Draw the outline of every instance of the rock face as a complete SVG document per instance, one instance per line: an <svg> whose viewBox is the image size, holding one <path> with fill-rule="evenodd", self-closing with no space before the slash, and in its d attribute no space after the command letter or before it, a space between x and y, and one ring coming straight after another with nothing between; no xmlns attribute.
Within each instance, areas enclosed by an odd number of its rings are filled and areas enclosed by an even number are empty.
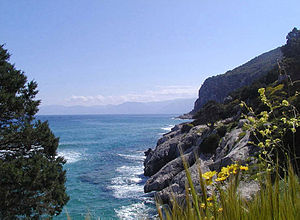
<svg viewBox="0 0 300 220"><path fill-rule="evenodd" d="M219 102L223 102L230 92L247 85L249 85L255 80L261 77L266 74L276 66L277 60L282 60L282 53L279 47L261 55L238 67L234 69L223 74L207 78L202 85L199 91L199 95L197 100L195 101L194 108L190 113L182 116L182 117L187 116L186 117L194 114L205 104L210 100L213 100Z"/></svg>
<svg viewBox="0 0 300 220"><path fill-rule="evenodd" d="M194 126L189 131L185 131L184 124L177 125L168 133L158 140L156 148L153 150L149 149L146 153L146 158L144 162L144 174L149 177L144 187L146 193L154 191L164 203L169 203L172 192L179 200L184 200L185 194L186 175L183 164L183 159L188 163L190 172L196 189L200 192L199 171L199 167L202 173L215 170L219 171L223 167L238 161L241 164L245 164L245 161L259 149L248 144L250 133L243 131L242 126L244 122L241 119L237 126L220 139L217 150L213 154L203 153L201 150L202 142L212 134L216 134L217 129L211 129L204 125ZM253 192L258 190L256 183L242 183L243 188L247 186L249 190L245 193L245 197L249 197ZM231 124L232 120L224 120L217 126L226 126L226 122Z"/></svg>

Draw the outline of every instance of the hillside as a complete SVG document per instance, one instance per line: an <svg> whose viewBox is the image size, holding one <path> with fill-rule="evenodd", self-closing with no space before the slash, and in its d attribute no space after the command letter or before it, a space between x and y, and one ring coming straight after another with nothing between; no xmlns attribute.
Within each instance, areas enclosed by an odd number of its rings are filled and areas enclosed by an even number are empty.
<svg viewBox="0 0 300 220"><path fill-rule="evenodd" d="M279 47L275 49L258 56L246 63L238 67L223 74L207 78L204 82L199 91L198 99L195 102L194 107L191 113L193 115L206 103L211 100L219 102L223 102L224 98L231 92L235 90L244 86L249 85L255 80L266 74L276 65L277 61L282 59L282 53Z"/></svg>
<svg viewBox="0 0 300 220"><path fill-rule="evenodd" d="M146 158L144 162L144 175L149 177L144 186L144 192L155 192L155 196L160 199L162 203L173 204L174 198L180 204L186 197L187 181L192 182L195 191L204 197L208 195L212 197L218 188L220 181L223 187L230 183L230 177L227 183L226 179L232 174L228 170L230 166L246 165L250 172L246 178L240 180L239 185L235 185L243 198L250 199L259 191L261 186L257 181L257 177L267 170L269 172L278 172L282 174L289 168L299 175L300 159L300 117L298 109L300 109L300 98L299 94L300 86L300 32L295 28L287 37L287 44L270 52L264 54L225 74L207 79L200 90L199 98L193 111L198 111L193 116L194 121L177 125L168 133L158 140L156 147L145 152ZM205 189L201 181L199 167L203 178L208 181ZM233 98L219 104L228 94ZM233 87L236 85L236 91L230 91ZM282 60L276 65L277 58ZM241 88L237 89L237 86L244 84ZM228 172L225 176L221 172ZM215 184L211 184L214 178ZM216 101L208 101L212 99Z"/></svg>

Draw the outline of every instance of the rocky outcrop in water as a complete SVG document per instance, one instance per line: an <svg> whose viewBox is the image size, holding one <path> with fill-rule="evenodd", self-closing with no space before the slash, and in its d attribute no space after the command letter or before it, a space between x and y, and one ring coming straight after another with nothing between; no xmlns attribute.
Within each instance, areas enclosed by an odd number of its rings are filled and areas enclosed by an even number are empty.
<svg viewBox="0 0 300 220"><path fill-rule="evenodd" d="M200 193L199 171L200 166L202 173L215 170L219 171L224 166L237 162L244 165L249 157L257 152L257 148L248 144L250 133L242 129L244 121L242 120L222 137L218 141L217 149L210 153L207 153L207 146L204 144L207 139L217 134L221 128L224 129L231 127L234 123L233 119L228 119L218 123L216 129L212 129L204 125L193 126L188 132L184 128L188 124L181 124L176 126L168 133L158 140L157 147L153 150L149 149L146 154L146 158L144 162L144 174L149 177L144 187L146 193L154 191L164 203L169 203L172 192L179 200L184 199L185 193L186 174L183 167L182 157L189 165L189 169L196 188ZM240 187L245 187L249 190L242 190L243 194L246 198L258 190L257 183L246 182L242 182ZM183 156L181 157L181 151Z"/></svg>

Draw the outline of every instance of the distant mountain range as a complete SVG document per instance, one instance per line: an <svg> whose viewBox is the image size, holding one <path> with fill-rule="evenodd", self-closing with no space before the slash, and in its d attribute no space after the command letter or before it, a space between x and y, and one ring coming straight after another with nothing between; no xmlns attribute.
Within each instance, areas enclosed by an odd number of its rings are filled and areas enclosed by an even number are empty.
<svg viewBox="0 0 300 220"><path fill-rule="evenodd" d="M55 105L41 106L38 115L65 115L88 114L178 114L182 114L189 111L193 108L195 98L193 99L179 99L171 100L156 102L126 102L122 104L116 105L108 105L86 106L71 106Z"/></svg>

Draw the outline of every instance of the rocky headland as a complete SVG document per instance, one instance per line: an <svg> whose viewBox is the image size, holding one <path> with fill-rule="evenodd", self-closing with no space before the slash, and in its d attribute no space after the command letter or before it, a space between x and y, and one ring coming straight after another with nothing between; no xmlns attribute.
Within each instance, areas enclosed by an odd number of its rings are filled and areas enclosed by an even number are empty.
<svg viewBox="0 0 300 220"><path fill-rule="evenodd" d="M184 199L185 195L185 184L187 180L182 160L183 159L188 162L190 172L196 189L200 192L199 174L198 169L201 168L202 173L215 170L218 171L224 166L237 162L241 164L249 163L248 158L257 151L256 147L248 144L250 137L250 132L242 130L244 120L240 120L237 124L232 117L227 119L218 122L216 128L211 128L205 125L200 125L194 126L188 123L184 123L177 125L168 133L158 140L156 148L153 150L149 149L146 153L146 158L144 162L144 174L149 177L144 187L146 193L154 191L156 195L165 203L169 203L171 194L176 196L179 200ZM240 186L246 188L242 190L245 197L248 197L258 190L258 184L254 182L242 182Z"/></svg>
<svg viewBox="0 0 300 220"><path fill-rule="evenodd" d="M181 115L179 118L185 119L189 119L193 117L201 107L209 101L212 100L219 102L224 102L228 95L235 90L244 86L250 85L252 83L257 79L265 75L277 65L277 61L282 60L283 56L280 47L277 48L262 54L239 66L222 74L210 77L207 78L203 83L198 93L198 97L194 104L193 110L189 113Z"/></svg>
<svg viewBox="0 0 300 220"><path fill-rule="evenodd" d="M241 119L241 115L240 100L245 100L251 107L251 104L258 106L257 97L257 89L265 86L269 83L276 81L278 74L279 63L283 56L280 47L261 55L238 67L221 75L207 78L199 90L199 97L195 103L194 109L190 112L179 117L185 119L191 118L195 119L193 122L176 125L170 132L163 135L158 141L155 149L149 149L145 152L146 158L144 162L144 175L149 177L144 186L145 193L153 192L163 203L169 203L173 197L184 202L187 179L183 163L183 160L187 162L194 186L199 193L201 193L199 170L203 173L210 171L215 171L219 172L221 168L236 163L242 165L249 164L247 165L255 164L257 160L258 147L251 145L251 138L250 131L243 128L246 119ZM244 198L249 198L259 190L259 184L250 178L246 178L240 181L239 190ZM208 193L213 191L213 186L208 186ZM277 82L280 83L279 77Z"/></svg>

